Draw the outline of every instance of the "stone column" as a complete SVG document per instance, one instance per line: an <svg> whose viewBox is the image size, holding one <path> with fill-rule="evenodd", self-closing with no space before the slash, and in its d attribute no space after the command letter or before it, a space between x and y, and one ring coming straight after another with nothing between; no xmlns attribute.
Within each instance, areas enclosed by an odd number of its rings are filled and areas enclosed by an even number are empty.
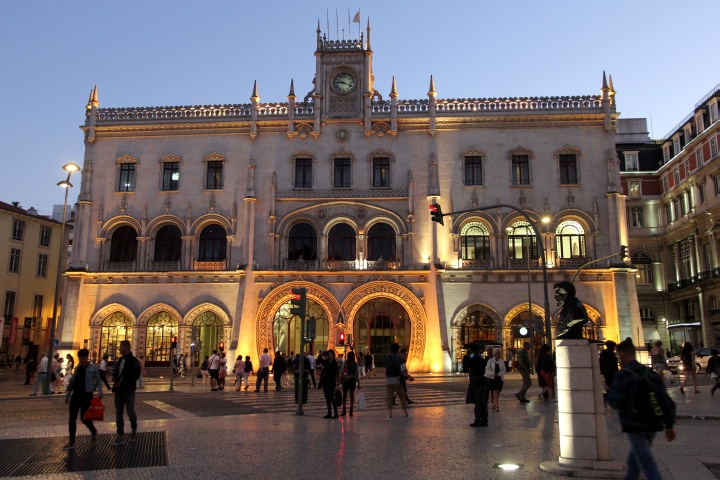
<svg viewBox="0 0 720 480"><path fill-rule="evenodd" d="M675 262L675 280L679 282L681 279L681 275L680 270L681 266L680 247L677 242L672 245Z"/></svg>
<svg viewBox="0 0 720 480"><path fill-rule="evenodd" d="M558 461L547 461L540 464L540 468L545 471L566 476L605 478L624 478L623 464L611 458L601 381L601 377L596 347L583 338L578 340L560 340L555 342L557 363L557 380L560 446L560 456Z"/></svg>
<svg viewBox="0 0 720 480"><path fill-rule="evenodd" d="M690 265L690 276L693 277L698 274L699 270L699 265L696 261L696 249L697 243L694 235L690 235L688 239Z"/></svg>
<svg viewBox="0 0 720 480"><path fill-rule="evenodd" d="M716 240L714 230L709 233L710 244L711 248L712 259L713 265L709 268L718 268L718 252Z"/></svg>

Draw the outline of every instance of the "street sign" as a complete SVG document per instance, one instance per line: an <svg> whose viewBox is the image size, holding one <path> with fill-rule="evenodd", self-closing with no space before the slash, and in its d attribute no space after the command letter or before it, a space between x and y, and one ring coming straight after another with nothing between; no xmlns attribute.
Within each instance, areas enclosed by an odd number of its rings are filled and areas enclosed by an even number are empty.
<svg viewBox="0 0 720 480"><path fill-rule="evenodd" d="M59 339L54 339L54 348L57 349L59 348Z"/></svg>

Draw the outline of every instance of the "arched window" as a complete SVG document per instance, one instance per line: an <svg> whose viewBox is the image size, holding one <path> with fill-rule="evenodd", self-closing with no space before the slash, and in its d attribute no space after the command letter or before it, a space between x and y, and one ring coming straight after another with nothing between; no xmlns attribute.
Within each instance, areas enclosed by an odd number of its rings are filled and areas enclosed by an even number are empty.
<svg viewBox="0 0 720 480"><path fill-rule="evenodd" d="M226 250L227 234L224 228L219 225L213 224L204 228L200 234L198 260L201 261L222 261L226 259Z"/></svg>
<svg viewBox="0 0 720 480"><path fill-rule="evenodd" d="M369 229L367 243L368 248L367 255L367 259L372 261L377 260L382 256L383 260L394 261L396 256L396 241L395 232L390 225L383 223L379 223L374 225Z"/></svg>
<svg viewBox="0 0 720 480"><path fill-rule="evenodd" d="M538 259L538 251L537 238L533 228L527 221L517 221L510 227L508 237L508 249L509 257L513 259L527 259L529 250L530 259Z"/></svg>
<svg viewBox="0 0 720 480"><path fill-rule="evenodd" d="M196 316L192 323L193 327L197 327L197 340L200 342L199 347L196 343L194 363L194 366L201 365L205 357L210 355L214 349L216 349L219 342L224 340L224 335L223 320L215 313L210 311L206 311Z"/></svg>
<svg viewBox="0 0 720 480"><path fill-rule="evenodd" d="M585 245L585 235L583 227L576 221L568 220L560 223L556 230L556 249L558 258L586 258Z"/></svg>
<svg viewBox="0 0 720 480"><path fill-rule="evenodd" d="M132 262L136 260L137 244L137 233L133 227L125 225L120 227L115 230L111 238L110 258L109 259L110 262Z"/></svg>
<svg viewBox="0 0 720 480"><path fill-rule="evenodd" d="M461 258L465 260L486 259L490 258L490 239L489 232L486 226L479 222L469 222L462 227L461 234Z"/></svg>
<svg viewBox="0 0 720 480"><path fill-rule="evenodd" d="M634 252L631 257L632 264L638 268L637 277L637 285L652 285L653 281L652 262L650 256L642 252Z"/></svg>
<svg viewBox="0 0 720 480"><path fill-rule="evenodd" d="M338 224L331 228L328 237L328 260L356 260L356 238L355 231L347 224Z"/></svg>
<svg viewBox="0 0 720 480"><path fill-rule="evenodd" d="M170 313L166 311L162 311L153 315L148 321L147 325L146 348L146 362L170 362L170 357L171 336L178 334L178 320Z"/></svg>
<svg viewBox="0 0 720 480"><path fill-rule="evenodd" d="M301 257L305 260L309 261L317 259L317 235L315 229L310 225L306 223L299 223L292 227L289 234L288 255L288 260L297 260Z"/></svg>
<svg viewBox="0 0 720 480"><path fill-rule="evenodd" d="M167 225L160 228L157 233L155 239L154 261L159 262L175 262L179 260L181 256L181 245L182 247L181 233L180 229L174 225Z"/></svg>
<svg viewBox="0 0 720 480"><path fill-rule="evenodd" d="M132 340L132 319L122 312L114 312L104 319L101 329L101 335L99 352L101 357L105 353L109 354L112 360L119 358L120 354L119 345L121 340Z"/></svg>
<svg viewBox="0 0 720 480"><path fill-rule="evenodd" d="M275 351L280 351L286 354L300 351L300 340L301 318L291 313L290 312L291 305L289 301L280 306L274 317L273 326L273 346ZM311 299L307 299L306 310L307 317L314 317L316 321L316 334L315 339L310 342L310 351L326 350L328 345L329 323L326 313L320 305Z"/></svg>
<svg viewBox="0 0 720 480"><path fill-rule="evenodd" d="M368 301L361 306L355 318L353 332L356 347L358 354L368 351L374 355L376 366L383 367L385 354L389 351L391 343L397 343L402 347L409 347L411 338L411 325L407 311L397 301L387 298L375 298Z"/></svg>
<svg viewBox="0 0 720 480"><path fill-rule="evenodd" d="M493 319L480 312L475 311L469 314L461 326L461 341L463 345L476 341L480 341L485 343L492 344L496 342L496 331Z"/></svg>

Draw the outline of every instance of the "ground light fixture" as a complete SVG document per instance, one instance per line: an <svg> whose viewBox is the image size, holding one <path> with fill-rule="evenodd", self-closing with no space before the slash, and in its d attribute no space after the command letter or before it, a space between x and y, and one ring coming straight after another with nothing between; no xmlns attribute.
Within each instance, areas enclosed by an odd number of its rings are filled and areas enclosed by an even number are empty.
<svg viewBox="0 0 720 480"><path fill-rule="evenodd" d="M519 464L509 463L501 463L499 464L497 463L493 465L493 468L498 469L505 471L514 471L519 470L523 468L523 465Z"/></svg>

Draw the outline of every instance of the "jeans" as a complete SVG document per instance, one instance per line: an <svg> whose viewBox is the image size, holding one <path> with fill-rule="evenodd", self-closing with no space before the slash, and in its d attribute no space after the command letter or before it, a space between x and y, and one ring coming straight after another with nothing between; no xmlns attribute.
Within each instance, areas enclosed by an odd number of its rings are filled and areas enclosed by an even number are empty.
<svg viewBox="0 0 720 480"><path fill-rule="evenodd" d="M114 404L116 411L117 435L124 435L124 425L123 410L126 409L130 422L132 431L137 431L137 417L135 411L135 392L126 393L116 392L114 395Z"/></svg>
<svg viewBox="0 0 720 480"><path fill-rule="evenodd" d="M529 372L525 370L518 369L522 377L523 382L520 390L518 391L517 396L522 399L526 399L526 394L528 390L532 384Z"/></svg>
<svg viewBox="0 0 720 480"><path fill-rule="evenodd" d="M40 389L41 385L43 385L45 381L46 373L44 372L38 372L37 377L35 380L34 388L33 391L33 395L37 395L39 387ZM52 391L52 385L50 385L50 391Z"/></svg>
<svg viewBox="0 0 720 480"><path fill-rule="evenodd" d="M267 392L268 390L269 368L262 368L258 370L256 386L256 391L259 391L261 384L264 378L264 391Z"/></svg>
<svg viewBox="0 0 720 480"><path fill-rule="evenodd" d="M651 450L652 442L656 432L629 432L628 437L630 444L630 451L627 460L627 468L625 478L627 480L633 480L638 479L641 470L647 480L661 480L657 465L653 457Z"/></svg>
<svg viewBox="0 0 720 480"><path fill-rule="evenodd" d="M74 391L69 402L69 434L71 443L75 443L76 433L76 424L78 413L79 411L82 422L90 431L94 435L98 433L94 426L92 421L88 421L82 420L82 418L91 406L91 401L93 397L93 392L75 393Z"/></svg>

